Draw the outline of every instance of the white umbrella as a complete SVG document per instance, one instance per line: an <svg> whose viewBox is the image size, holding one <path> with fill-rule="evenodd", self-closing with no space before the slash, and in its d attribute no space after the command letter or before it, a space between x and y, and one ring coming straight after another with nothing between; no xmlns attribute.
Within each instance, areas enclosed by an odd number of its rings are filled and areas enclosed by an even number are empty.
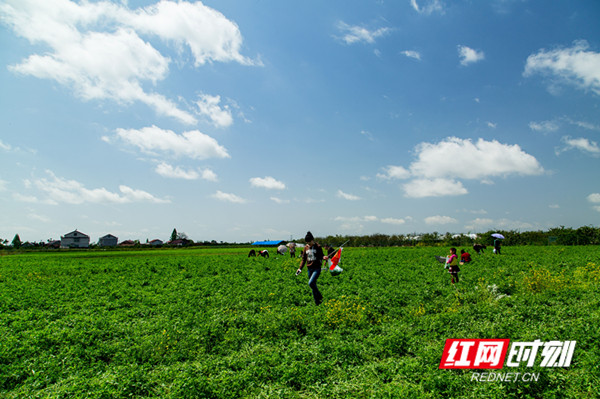
<svg viewBox="0 0 600 399"><path fill-rule="evenodd" d="M492 237L500 239L504 239L505 238L502 234L498 233L495 233L491 235Z"/></svg>

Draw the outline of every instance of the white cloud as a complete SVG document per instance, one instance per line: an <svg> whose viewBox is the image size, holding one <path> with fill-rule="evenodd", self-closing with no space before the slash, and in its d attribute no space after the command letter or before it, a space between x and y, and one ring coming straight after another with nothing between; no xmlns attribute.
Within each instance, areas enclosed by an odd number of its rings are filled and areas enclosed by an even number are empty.
<svg viewBox="0 0 600 399"><path fill-rule="evenodd" d="M381 179L406 179L410 178L411 174L408 170L400 166L388 165L390 166L385 167L385 173L381 174L377 174L377 177Z"/></svg>
<svg viewBox="0 0 600 399"><path fill-rule="evenodd" d="M34 213L28 212L28 213L27 217L32 220L38 221L42 222L47 223L51 221L51 219L45 216Z"/></svg>
<svg viewBox="0 0 600 399"><path fill-rule="evenodd" d="M447 216L435 215L437 216L433 216L427 217L424 219L425 223L429 225L436 225L451 224L459 222L454 218Z"/></svg>
<svg viewBox="0 0 600 399"><path fill-rule="evenodd" d="M0 140L0 149L7 151L10 151L12 147L9 145L2 142L2 140Z"/></svg>
<svg viewBox="0 0 600 399"><path fill-rule="evenodd" d="M215 182L218 180L216 173L210 169L206 168L201 171L201 178L204 180Z"/></svg>
<svg viewBox="0 0 600 399"><path fill-rule="evenodd" d="M405 51L400 52L407 57L417 60L421 61L421 55L419 52L410 50L407 50Z"/></svg>
<svg viewBox="0 0 600 399"><path fill-rule="evenodd" d="M575 121L568 119L569 122L574 125L587 130L600 131L600 126L587 122L583 121Z"/></svg>
<svg viewBox="0 0 600 399"><path fill-rule="evenodd" d="M142 32L154 34L168 42L172 41L177 44L186 44L194 55L196 67L214 61L223 62L235 61L243 65L261 65L261 61L255 61L241 55L240 51L243 43L242 35L236 23L229 20L220 12L205 5L201 2L177 2L164 0L143 9L138 9L135 13L122 15L129 19L120 21Z"/></svg>
<svg viewBox="0 0 600 399"><path fill-rule="evenodd" d="M494 222L494 220L489 218L476 218L468 223L465 227L466 229L470 230L481 231L493 228Z"/></svg>
<svg viewBox="0 0 600 399"><path fill-rule="evenodd" d="M352 26L340 21L337 25L338 29L342 34L341 40L348 44L352 44L362 42L371 44L374 43L376 39L383 36L391 30L388 28L381 28L374 30L369 30L366 28L358 26Z"/></svg>
<svg viewBox="0 0 600 399"><path fill-rule="evenodd" d="M219 105L221 100L220 96L214 96L202 94L196 104L199 109L201 114L207 116L216 127L229 127L233 122L231 112L227 106L222 109Z"/></svg>
<svg viewBox="0 0 600 399"><path fill-rule="evenodd" d="M341 190L338 190L336 196L343 199L352 201L361 200L361 198L355 195L346 193Z"/></svg>
<svg viewBox="0 0 600 399"><path fill-rule="evenodd" d="M159 52L151 42L141 39L140 34L152 40L158 38L168 44L174 44L181 51L185 45L191 50L197 67L211 61L226 62L233 61L246 65L259 65L239 54L242 43L242 37L236 24L202 3L176 2L164 0L154 5L132 11L124 6L109 2L76 2L65 0L48 1L44 0L6 0L0 7L0 17L18 35L43 48L41 54L33 54L19 64L8 67L14 72L55 81L73 90L76 95L85 100L111 100L127 104L138 101L146 104L160 114L175 118L184 123L193 124L197 122L193 115L162 95L143 88L147 83L154 85L168 76L170 59Z"/></svg>
<svg viewBox="0 0 600 399"><path fill-rule="evenodd" d="M403 219L393 218L383 218L379 221L381 221L381 223L397 225L400 225L405 223L407 222Z"/></svg>
<svg viewBox="0 0 600 399"><path fill-rule="evenodd" d="M115 203L120 204L138 202L165 203L171 202L169 200L157 198L150 193L123 185L119 185L119 192L112 192L104 188L89 189L79 182L58 177L52 171L47 171L49 178L43 178L33 181L34 186L47 196L46 202L57 204L63 203L76 205L86 203Z"/></svg>
<svg viewBox="0 0 600 399"><path fill-rule="evenodd" d="M478 218L474 220L469 222L465 225L465 229L473 231L485 231L493 229L508 230L527 230L541 227L532 224L528 222L518 221L506 219L498 219L498 220L483 218Z"/></svg>
<svg viewBox="0 0 600 399"><path fill-rule="evenodd" d="M352 223L371 222L375 222L379 219L375 216L353 216L349 217L339 216L334 219L334 221L348 223Z"/></svg>
<svg viewBox="0 0 600 399"><path fill-rule="evenodd" d="M230 193L225 193L219 190L214 194L213 193L212 197L218 200L226 202L229 202L242 204L247 202L246 200L234 194Z"/></svg>
<svg viewBox="0 0 600 399"><path fill-rule="evenodd" d="M426 4L420 6L417 2L417 0L411 0L411 5L418 13L428 15L434 12L438 12L443 14L444 10L442 4L440 0L425 0L421 1L421 4Z"/></svg>
<svg viewBox="0 0 600 399"><path fill-rule="evenodd" d="M184 170L179 167L173 167L173 166L162 161L155 169L156 173L164 177L169 178L181 179L192 180L198 179L199 175L195 170Z"/></svg>
<svg viewBox="0 0 600 399"><path fill-rule="evenodd" d="M486 123L489 128L495 129L497 127L497 123L489 122L489 121Z"/></svg>
<svg viewBox="0 0 600 399"><path fill-rule="evenodd" d="M129 144L138 147L142 152L150 154L155 154L159 152L169 153L176 157L184 156L195 159L222 158L230 158L227 150L223 147L213 138L196 130L185 132L179 135L172 131L159 128L154 126L138 129L117 129L117 137Z"/></svg>
<svg viewBox="0 0 600 399"><path fill-rule="evenodd" d="M416 198L431 197L454 196L467 194L468 192L461 182L448 179L436 178L438 179L417 179L403 185L406 197Z"/></svg>
<svg viewBox="0 0 600 399"><path fill-rule="evenodd" d="M480 138L474 143L470 140L451 137L436 144L428 143L421 143L416 148L417 160L411 164L410 169L412 175L424 178L482 179L494 176L507 176L512 174L525 175L539 175L545 171L534 157L526 153L517 145L502 144L497 141L487 141Z"/></svg>
<svg viewBox="0 0 600 399"><path fill-rule="evenodd" d="M589 195L588 194L587 200L592 203L596 204L600 204L600 193L593 193Z"/></svg>
<svg viewBox="0 0 600 399"><path fill-rule="evenodd" d="M538 73L547 76L553 77L559 80L578 87L584 90L590 90L600 96L600 53L589 51L589 44L584 40L579 40L574 42L571 48L559 48L552 50L541 49L538 53L530 55L527 59L524 72L524 76L528 77Z"/></svg>
<svg viewBox="0 0 600 399"><path fill-rule="evenodd" d="M485 184L492 184L491 177L506 177L513 174L522 175L539 175L545 171L534 157L526 153L517 145L510 145L502 144L496 141L488 141L481 139L474 143L470 140L450 137L438 143L420 143L415 148L416 160L412 162L408 169L401 166L387 166L384 173L376 174L379 179L415 179L403 185L405 196L417 198L432 196L467 195L467 191L460 180L467 179L473 179Z"/></svg>
<svg viewBox="0 0 600 399"><path fill-rule="evenodd" d="M562 152L567 151L573 149L578 150L596 157L600 156L600 148L596 142L589 140L585 138L573 138L566 136L561 139L565 143L565 147L557 151L557 155Z"/></svg>
<svg viewBox="0 0 600 399"><path fill-rule="evenodd" d="M364 136L370 141L375 141L373 135L368 131L363 130L359 133Z"/></svg>
<svg viewBox="0 0 600 399"><path fill-rule="evenodd" d="M485 57L483 51L478 51L471 48L463 45L458 45L458 51L460 59L460 64L464 66L483 60Z"/></svg>
<svg viewBox="0 0 600 399"><path fill-rule="evenodd" d="M535 131L542 132L552 132L556 131L560 128L559 127L557 123L553 121L549 121L535 122L531 121L529 124L530 129Z"/></svg>
<svg viewBox="0 0 600 399"><path fill-rule="evenodd" d="M289 200L285 200L277 197L270 197L271 200L278 204L287 204L291 202Z"/></svg>
<svg viewBox="0 0 600 399"><path fill-rule="evenodd" d="M200 178L204 180L211 181L217 181L217 177L215 173L210 169L198 170L191 169L185 170L179 167L174 167L171 165L164 162L160 162L155 169L156 173L164 177L169 178L191 180L196 180Z"/></svg>
<svg viewBox="0 0 600 399"><path fill-rule="evenodd" d="M268 189L280 190L284 190L286 187L284 183L275 179L271 175L263 178L257 177L252 178L248 181L250 181L251 186L256 187Z"/></svg>

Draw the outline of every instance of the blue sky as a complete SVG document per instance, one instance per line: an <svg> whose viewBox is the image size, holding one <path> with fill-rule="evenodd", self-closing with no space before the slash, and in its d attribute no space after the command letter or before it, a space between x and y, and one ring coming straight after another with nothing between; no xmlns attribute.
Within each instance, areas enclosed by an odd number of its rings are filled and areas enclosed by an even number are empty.
<svg viewBox="0 0 600 399"><path fill-rule="evenodd" d="M0 4L0 126L0 238L45 241L77 229L91 236L93 242L109 232L124 240L168 239L173 227L195 240L238 241L299 238L309 229L317 236L355 234L474 233L497 229L522 231L598 224L600 213L600 145L600 3L596 1L489 0L483 1L407 0L382 1L133 1L5 0Z"/></svg>

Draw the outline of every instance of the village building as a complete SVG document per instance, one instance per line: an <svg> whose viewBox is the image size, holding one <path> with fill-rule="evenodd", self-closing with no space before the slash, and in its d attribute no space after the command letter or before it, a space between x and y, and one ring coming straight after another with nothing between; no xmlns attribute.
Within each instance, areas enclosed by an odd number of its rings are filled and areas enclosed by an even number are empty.
<svg viewBox="0 0 600 399"><path fill-rule="evenodd" d="M111 234L107 234L99 239L98 244L101 247L113 247L117 246L118 242L118 237L115 236Z"/></svg>
<svg viewBox="0 0 600 399"><path fill-rule="evenodd" d="M61 241L60 248L89 248L90 240L89 236L77 230L74 231L61 236Z"/></svg>

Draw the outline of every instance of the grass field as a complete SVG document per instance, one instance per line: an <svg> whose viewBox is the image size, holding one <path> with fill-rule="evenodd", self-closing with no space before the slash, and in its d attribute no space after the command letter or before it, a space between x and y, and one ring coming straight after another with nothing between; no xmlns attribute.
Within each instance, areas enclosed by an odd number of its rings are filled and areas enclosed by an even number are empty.
<svg viewBox="0 0 600 399"><path fill-rule="evenodd" d="M460 283L454 287L435 255L445 255L449 248L348 248L342 253L342 275L321 274L319 286L326 299L319 308L313 304L306 273L294 277L299 261L288 257L247 258L247 249L188 249L120 252L86 252L29 253L0 256L0 398L102 398L129 397L181 398L399 398L481 398L526 398L597 397L600 384L600 247L505 247L500 257L489 252L473 256L474 262L462 267ZM446 338L507 338L513 341L577 341L572 364L567 368L520 367L511 371L539 373L539 381L495 382L472 381L473 370L442 370L438 369Z"/></svg>

